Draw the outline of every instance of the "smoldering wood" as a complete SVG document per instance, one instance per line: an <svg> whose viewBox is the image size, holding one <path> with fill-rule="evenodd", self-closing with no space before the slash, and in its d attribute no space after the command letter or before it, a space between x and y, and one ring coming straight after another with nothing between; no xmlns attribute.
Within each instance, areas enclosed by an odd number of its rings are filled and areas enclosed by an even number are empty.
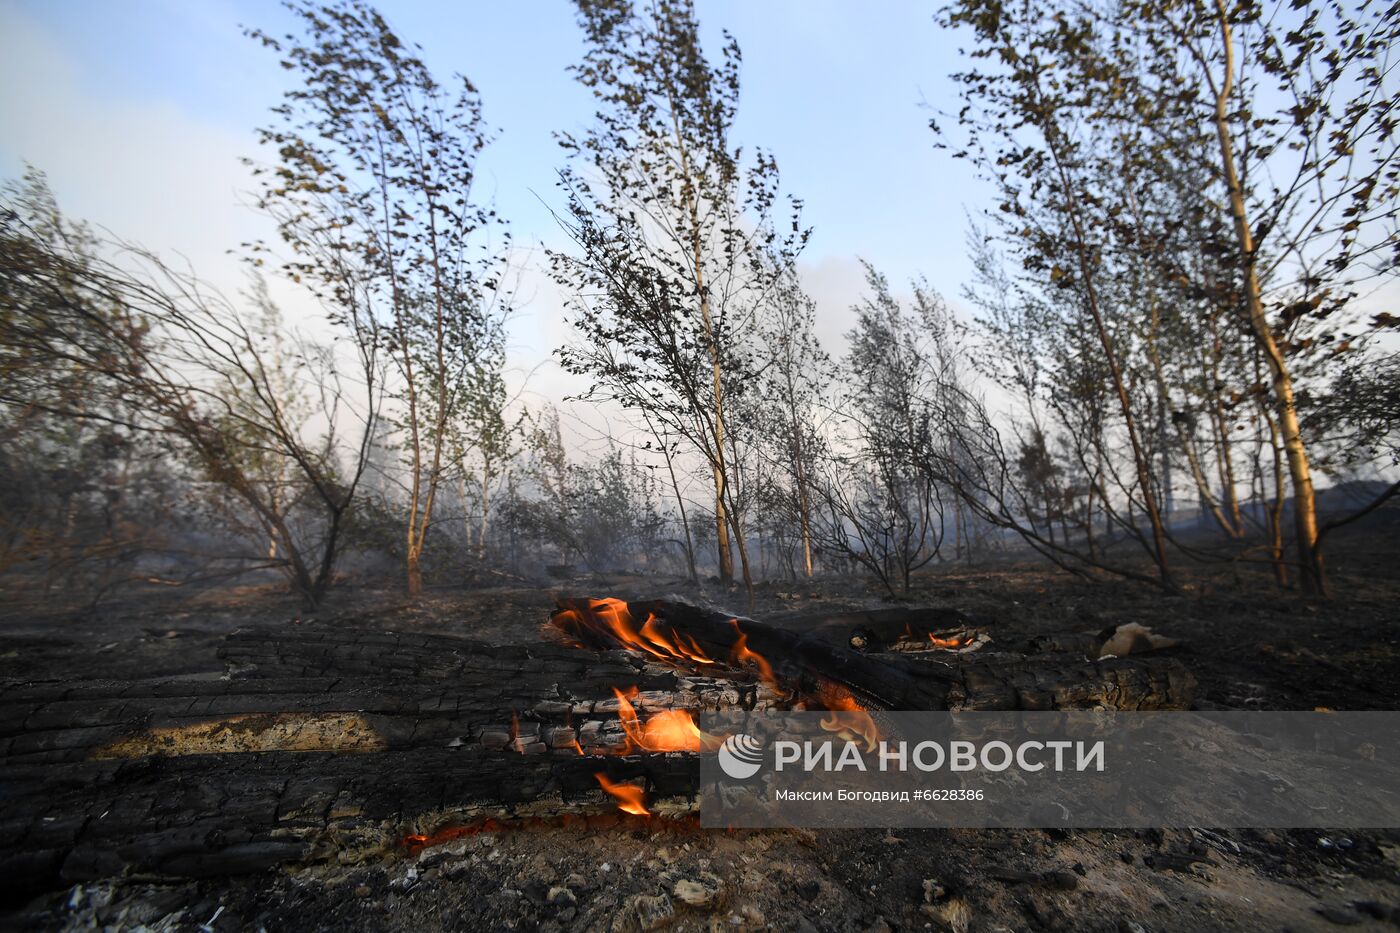
<svg viewBox="0 0 1400 933"><path fill-rule="evenodd" d="M846 629L853 618L867 624L873 614L844 614L800 632L672 599L630 602L634 616L652 613L661 621L694 639L715 659L728 659L741 633L746 637L747 647L767 658L780 682L799 693L820 694L823 679L844 688L866 705L889 710L1031 710L1096 708L1150 710L1188 708L1194 698L1195 680L1178 660L1168 657L1137 657L1090 660L1080 653L1027 655L983 650L973 654L936 653L915 655L858 652L831 634ZM949 621L942 613L912 615L893 609L888 616L878 617L878 624L903 626L914 619ZM588 599L561 599L560 607L588 613Z"/></svg>
<svg viewBox="0 0 1400 933"><path fill-rule="evenodd" d="M780 683L776 689L740 667L702 676L629 651L583 649L547 643L505 647L453 636L285 627L238 632L225 638L219 650L228 673L175 678L3 684L0 698L0 895L15 900L39 890L123 872L192 876L255 872L284 862L353 861L399 850L407 836L485 819L616 818L594 774L644 786L650 806L686 811L698 787L698 756L683 753L605 754L627 744L613 688L637 687L638 710L758 709L786 704L822 679L843 685L871 706L893 709L1185 708L1195 683L1178 661L1157 657L1088 661L1072 654L991 653L909 656L858 652L816 636L740 618L749 646L771 660ZM738 634L730 615L674 601L647 604L722 660Z"/></svg>
<svg viewBox="0 0 1400 933"><path fill-rule="evenodd" d="M599 758L567 754L531 756L478 746L393 750L370 754L283 752L85 760L45 764L4 764L5 799L0 804L0 896L8 901L32 896L35 891L128 872L194 877L255 872L286 862L358 861L404 850L406 835L493 818L504 821L582 813L607 814L612 808L593 775L601 770L613 780L641 783L651 797L687 797L698 786L698 758L689 755L662 754Z"/></svg>
<svg viewBox="0 0 1400 933"><path fill-rule="evenodd" d="M0 694L0 894L17 899L47 888L128 871L194 876L252 872L281 863L377 855L401 845L404 835L477 820L610 813L612 806L593 775L644 785L649 797L690 799L698 785L698 759L686 754L581 755L573 743L592 734L601 753L624 740L612 686L638 686L638 708L716 709L765 702L753 684L736 685L658 667L627 651L591 652L555 645L497 646L450 636L278 629L235 633L219 649L231 672L227 677L7 684ZM310 747L295 752L276 746L308 738Z"/></svg>
<svg viewBox="0 0 1400 933"><path fill-rule="evenodd" d="M840 613L804 611L783 613L766 618L767 622L789 630L809 632L816 637L860 651L875 652L887 650L905 640L906 632L923 639L928 632L965 631L977 628L977 621L961 610L943 607L894 607L870 610L854 610Z"/></svg>

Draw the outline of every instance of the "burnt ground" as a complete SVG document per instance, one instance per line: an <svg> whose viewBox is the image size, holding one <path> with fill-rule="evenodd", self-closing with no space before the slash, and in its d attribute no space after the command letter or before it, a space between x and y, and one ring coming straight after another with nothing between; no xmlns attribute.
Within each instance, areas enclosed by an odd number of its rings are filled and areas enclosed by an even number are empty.
<svg viewBox="0 0 1400 933"><path fill-rule="evenodd" d="M298 930L579 929L990 930L1295 930L1400 926L1400 831L944 831L922 830L708 832L688 822L600 816L586 822L484 832L443 845L346 866L324 865L197 881L128 877L42 894L0 916L0 926L23 929ZM1132 584L1081 581L1035 564L940 568L920 577L910 603L960 608L1004 644L1041 634L1089 631L1136 621L1183 642L1171 650L1200 680L1199 706L1228 709L1400 709L1400 582L1392 547L1352 539L1335 565L1339 597L1329 602L1279 592L1258 572L1196 574L1180 597ZM223 671L215 652L224 634L250 624L455 633L506 645L551 639L549 586L437 589L415 605L388 589L343 587L315 618L289 611L286 595L268 587L138 595L93 611L69 612L0 595L11 606L0 623L0 681L150 677ZM792 610L837 610L881 605L879 593L853 581L764 585L750 610L739 593L712 587L697 593L676 580L595 576L558 584L561 593L631 597L679 593L768 619Z"/></svg>

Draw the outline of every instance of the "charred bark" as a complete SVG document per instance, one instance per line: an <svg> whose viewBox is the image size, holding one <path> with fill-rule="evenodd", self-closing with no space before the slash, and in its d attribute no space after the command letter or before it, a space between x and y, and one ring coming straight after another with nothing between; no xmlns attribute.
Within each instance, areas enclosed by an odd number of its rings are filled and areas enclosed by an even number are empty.
<svg viewBox="0 0 1400 933"><path fill-rule="evenodd" d="M1014 653L946 654L919 656L864 653L853 649L832 633L849 630L851 623L889 628L903 625L956 624L965 618L954 610L886 610L838 615L800 632L676 601L658 600L629 603L634 615L654 614L660 622L694 639L714 660L729 659L741 634L748 649L766 658L780 687L795 695L821 696L823 680L848 690L865 705L888 710L1005 710L1080 709L1101 706L1114 709L1188 709L1194 697L1195 680L1177 659L1157 657L1088 659L1081 655L1042 655L1032 658ZM561 607L586 612L590 601L583 599L560 600Z"/></svg>
<svg viewBox="0 0 1400 933"><path fill-rule="evenodd" d="M1091 661L1073 653L905 656L853 651L835 635L853 619L874 626L903 625L902 610L831 617L805 634L676 602L633 603L685 631L717 659L727 659L741 631L750 649L772 660L774 685L737 666L710 677L668 666L637 651L587 650L555 644L496 646L458 637L309 628L243 631L227 637L218 652L229 667L227 676L116 681L8 683L0 692L0 896L16 901L42 890L129 871L192 877L261 871L281 863L376 858L488 820L506 823L558 818L619 819L595 775L642 786L653 813L688 813L698 785L698 756L684 753L631 753L613 688L638 688L631 701L645 719L663 708L697 711L779 706L834 682L870 705L893 709L1163 709L1189 706L1194 681L1177 660L1157 657ZM920 623L946 615L922 613Z"/></svg>

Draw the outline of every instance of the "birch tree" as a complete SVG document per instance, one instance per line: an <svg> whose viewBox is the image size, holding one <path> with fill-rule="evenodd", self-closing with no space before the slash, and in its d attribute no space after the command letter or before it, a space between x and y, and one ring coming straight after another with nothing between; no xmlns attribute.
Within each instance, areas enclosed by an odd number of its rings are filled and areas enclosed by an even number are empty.
<svg viewBox="0 0 1400 933"><path fill-rule="evenodd" d="M786 272L807 237L797 221L798 202L790 201L790 230L775 226L781 203L776 162L762 151L747 159L729 137L739 98L739 47L729 37L715 65L703 53L693 5L685 0L580 0L577 8L589 51L573 73L600 103L595 126L582 134L559 137L570 163L560 176L569 207L561 221L574 244L572 252L552 254L554 276L573 294L573 323L580 340L559 352L565 368L592 379L588 398L613 401L646 417L660 437L680 437L706 467L712 481L718 566L722 580L733 579L733 551L737 547L745 582L752 585L730 421L731 396L748 389L755 366L749 347L756 315L777 276Z"/></svg>
<svg viewBox="0 0 1400 933"><path fill-rule="evenodd" d="M360 342L380 348L393 367L394 421L406 471L402 484L407 589L414 596L423 588L422 564L439 495L452 464L450 428L470 407L483 382L475 378L498 345L509 303L501 293L502 245L488 236L500 224L493 210L473 199L477 156L489 140L477 91L462 75L441 86L419 56L419 48L405 45L376 10L359 0L330 3L289 3L304 33L277 38L256 29L249 34L282 56L282 64L302 81L274 111L276 121L260 131L261 140L278 154L274 166L254 168L262 179L259 205L274 217L289 254L284 264L292 276L313 285L336 320Z"/></svg>

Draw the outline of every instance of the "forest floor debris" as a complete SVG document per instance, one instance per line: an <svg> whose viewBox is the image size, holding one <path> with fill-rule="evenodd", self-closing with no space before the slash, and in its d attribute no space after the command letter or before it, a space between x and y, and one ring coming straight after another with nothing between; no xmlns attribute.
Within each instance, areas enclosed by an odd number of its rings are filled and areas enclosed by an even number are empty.
<svg viewBox="0 0 1400 933"><path fill-rule="evenodd" d="M1145 830L1141 831L921 830L707 832L665 820L641 826L535 826L486 832L422 850L349 865L326 863L255 875L184 881L131 877L73 886L12 907L5 925L33 929L211 930L452 929L585 930L700 929L883 930L1097 929L1101 930L1386 928L1400 915L1400 832ZM1181 641L1171 648L1199 679L1203 707L1233 709L1395 709L1400 703L1400 623L1392 612L1398 590L1380 575L1360 579L1344 602L1308 604L1293 595L1201 584L1186 596L1168 597L1132 586L1091 586L1038 568L1010 567L963 572L951 569L925 579L911 601L958 608L1002 643L1134 623ZM62 619L15 613L4 624L11 648L0 660L0 679L109 677L121 669L196 677L217 673L217 640L241 624L276 622L284 595L250 588L157 605L140 600ZM284 624L449 632L504 644L549 638L547 589L437 590L415 606L386 591L344 589L315 619L288 615ZM752 615L803 609L855 610L880 605L879 596L854 583L824 582L793 601L791 584L761 589ZM674 581L632 577L570 582L568 589L630 596L686 590ZM740 592L711 589L703 597L748 611Z"/></svg>

